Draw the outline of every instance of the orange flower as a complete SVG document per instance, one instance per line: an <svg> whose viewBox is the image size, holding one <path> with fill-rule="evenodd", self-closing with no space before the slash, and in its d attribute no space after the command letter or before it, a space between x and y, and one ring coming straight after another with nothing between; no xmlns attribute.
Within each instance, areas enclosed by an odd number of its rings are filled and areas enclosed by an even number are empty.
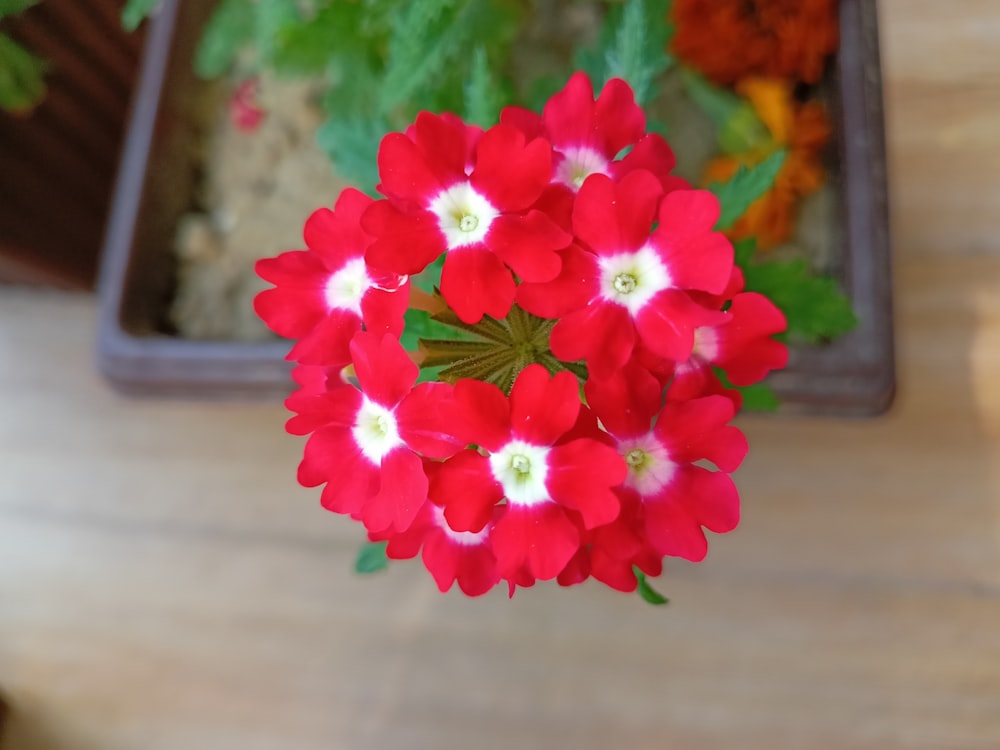
<svg viewBox="0 0 1000 750"><path fill-rule="evenodd" d="M753 166L780 148L788 149L786 159L772 189L752 204L746 213L726 234L733 240L756 236L759 249L767 249L786 242L792 234L799 199L818 190L826 179L822 161L823 151L832 131L824 106L814 101L799 105L794 102L790 85L771 79L747 79L737 88L751 103L770 133L773 142L746 153L716 157L707 165L703 178L704 183L725 182L733 176L740 165Z"/></svg>
<svg viewBox="0 0 1000 750"><path fill-rule="evenodd" d="M760 75L813 83L821 78L826 57L836 50L838 39L837 0L674 0L671 13L675 31L671 45L676 55L717 83L730 84L749 75Z"/></svg>

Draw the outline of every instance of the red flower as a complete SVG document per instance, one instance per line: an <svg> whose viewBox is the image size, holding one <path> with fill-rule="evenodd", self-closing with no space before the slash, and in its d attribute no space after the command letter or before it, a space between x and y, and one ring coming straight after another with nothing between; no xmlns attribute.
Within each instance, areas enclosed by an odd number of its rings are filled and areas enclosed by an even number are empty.
<svg viewBox="0 0 1000 750"><path fill-rule="evenodd" d="M440 383L424 383L413 387L419 371L395 338L359 332L351 342L350 349L360 389L347 385L296 402L300 415L289 421L288 431L300 434L315 430L306 445L304 457L299 470L299 482L306 487L326 483L322 496L324 508L362 520L369 531L406 530L427 498L427 482L420 455L441 459L452 455L463 446L443 426L441 416L451 396L451 387Z"/></svg>
<svg viewBox="0 0 1000 750"><path fill-rule="evenodd" d="M722 387L712 368L718 367L725 371L730 383L739 386L748 386L763 380L770 371L783 368L787 364L788 350L785 344L774 340L772 336L785 330L787 326L784 315L763 295L752 293L736 294L725 314L727 318L718 325L700 327L695 330L695 342L691 356L686 361L678 363L674 369L674 377L667 394L671 400L684 400L719 391Z"/></svg>
<svg viewBox="0 0 1000 750"><path fill-rule="evenodd" d="M533 207L552 175L551 146L542 138L527 140L519 130L501 124L481 134L469 162L467 127L455 117L441 117L421 112L410 135L395 132L384 137L379 150L380 190L388 199L373 204L364 217L364 227L377 238L367 253L372 266L401 274L417 274L446 251L440 289L447 303L464 322L476 323L486 314L498 319L506 316L515 297L515 283L511 271L523 279L538 282L553 279L560 271L559 251L572 239L545 214Z"/></svg>
<svg viewBox="0 0 1000 750"><path fill-rule="evenodd" d="M374 274L363 258L371 239L360 227L360 216L373 201L355 189L346 189L341 194L333 210L322 208L314 212L305 223L304 237L308 250L284 252L275 258L258 260L256 273L276 286L258 294L254 301L255 311L276 334L297 340L286 358L309 365L344 366L350 362L349 342L361 328L377 333L401 334L408 301L409 282L399 276Z"/></svg>
<svg viewBox="0 0 1000 750"><path fill-rule="evenodd" d="M720 214L717 200L708 192L691 190L669 175L674 159L662 139L644 134L645 119L624 82L612 80L595 100L590 81L580 73L550 101L541 117L508 108L501 124L483 132L452 115L421 114L407 131L386 136L379 150L382 200L374 201L351 189L309 218L304 231L307 248L259 262L258 273L275 285L256 298L255 308L275 332L298 340L289 355L299 389L287 398L289 433L309 436L299 470L300 484L322 487L323 507L359 520L392 560L420 557L442 592L457 584L466 595L479 596L505 580L510 593L544 579L568 586L593 578L621 592L637 588L637 572L659 576L666 554L699 561L707 552L705 529L722 534L738 524L739 498L730 476L747 452L744 435L730 424L740 395L725 390L715 374L720 367L736 385L751 384L784 363L788 351L771 337L785 327L783 315L762 296L746 292L728 240L714 228ZM407 278L442 260L441 294L411 297ZM425 376L435 372L442 382L416 384L419 369L399 342L405 324Z"/></svg>
<svg viewBox="0 0 1000 750"><path fill-rule="evenodd" d="M685 181L670 174L676 162L673 152L661 136L645 132L646 121L644 112L636 103L631 88L621 79L608 80L595 102L592 83L586 73L576 72L565 87L548 100L541 115L519 107L506 107L501 114L501 122L515 126L530 138L542 136L550 140L556 153L555 181L576 192L590 174L603 174L619 180L626 174L636 169L644 169L651 172L661 181L664 191L690 187ZM623 159L617 157L624 149L630 149Z"/></svg>
<svg viewBox="0 0 1000 750"><path fill-rule="evenodd" d="M553 330L550 343L553 354L564 361L586 360L592 373L602 378L626 364L638 340L658 355L677 360L688 359L694 343L694 328L719 322L720 313L697 304L689 293L690 289L716 294L725 288L733 266L733 249L724 236L711 230L720 215L717 200L705 191L674 191L661 198L660 185L650 173L640 170L628 174L617 184L604 175L593 175L585 182L576 199L573 214L574 233L593 253L573 245L563 252L563 270L558 278L547 284L522 283L517 302L528 311L541 317L560 318ZM650 234L654 218L658 219L658 227Z"/></svg>
<svg viewBox="0 0 1000 750"><path fill-rule="evenodd" d="M229 102L229 112L230 120L237 129L248 133L256 130L262 122L267 112L260 107L257 99L259 84L256 78L250 78L244 80L237 85Z"/></svg>
<svg viewBox="0 0 1000 750"><path fill-rule="evenodd" d="M576 378L566 371L550 377L541 365L529 365L517 378L508 400L496 386L466 379L456 383L453 419L457 434L465 441L481 447L482 451L466 450L445 462L431 478L430 497L444 507L445 516L452 529L478 532L492 522L492 545L501 577L521 585L536 579L554 579L580 547L580 525L590 529L616 519L620 505L611 488L623 481L626 469L621 458L608 446L590 438L577 438L561 442L576 424L581 407Z"/></svg>
<svg viewBox="0 0 1000 750"><path fill-rule="evenodd" d="M495 559L490 543L490 532L488 527L478 532L457 532L449 526L442 508L428 501L420 510L415 520L409 529L401 533L391 532L385 535L369 535L375 542L384 536L388 541L386 552L389 559L411 559L421 552L424 565L434 578L441 592L447 592L456 581L465 595L476 596L484 594L494 587L499 580Z"/></svg>
<svg viewBox="0 0 1000 750"><path fill-rule="evenodd" d="M737 428L727 425L736 412L731 400L718 396L670 402L658 410L659 386L652 375L634 366L621 376L602 381L589 380L586 387L588 401L615 440L618 450L629 468L621 492L633 494L640 502L645 535L655 554L676 556L695 561L702 560L707 552L707 543L702 526L718 534L733 530L739 521L739 500L737 491L729 475L742 462L747 450L746 439ZM696 463L706 460L714 464L719 471L712 471Z"/></svg>

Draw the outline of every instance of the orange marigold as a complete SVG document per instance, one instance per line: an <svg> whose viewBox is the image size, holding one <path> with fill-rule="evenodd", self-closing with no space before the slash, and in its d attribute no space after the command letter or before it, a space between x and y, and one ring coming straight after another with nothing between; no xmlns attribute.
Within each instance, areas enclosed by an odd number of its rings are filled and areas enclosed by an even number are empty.
<svg viewBox="0 0 1000 750"><path fill-rule="evenodd" d="M766 249L785 243L791 237L799 199L820 189L826 176L821 157L832 131L824 105L815 101L796 105L789 84L772 79L748 79L737 87L739 92L747 97L771 135L772 143L747 153L717 157L709 163L703 176L704 183L725 182L733 176L740 165L754 166L779 148L788 149L786 159L772 189L752 204L744 215L726 234L733 240L756 237L759 249Z"/></svg>
<svg viewBox="0 0 1000 750"><path fill-rule="evenodd" d="M717 83L730 84L748 75L760 75L814 83L821 78L826 57L837 49L838 40L837 0L673 0L671 15L676 28L671 45L675 54Z"/></svg>

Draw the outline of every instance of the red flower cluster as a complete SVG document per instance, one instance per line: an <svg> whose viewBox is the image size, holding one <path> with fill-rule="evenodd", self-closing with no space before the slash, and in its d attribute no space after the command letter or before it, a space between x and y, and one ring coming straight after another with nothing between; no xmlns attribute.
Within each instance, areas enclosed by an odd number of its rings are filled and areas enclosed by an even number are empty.
<svg viewBox="0 0 1000 750"><path fill-rule="evenodd" d="M715 373L722 369L732 384L748 386L786 363L787 349L770 337L784 329L783 315L762 296L744 292L730 243L713 228L719 214L717 200L672 176L673 155L663 138L645 132L645 118L624 81L611 80L596 99L588 77L577 73L540 115L508 107L499 124L484 131L449 115L421 114L408 132L386 135L379 151L382 200L345 189L333 210L319 209L305 223L306 248L258 262L258 274L275 285L257 296L256 310L276 333L298 340L290 352L300 389L288 399L290 433L309 436L298 479L305 486L322 486L323 507L361 521L373 541L385 541L390 559L421 557L443 592L456 582L467 595L480 595L505 580L510 590L552 578L567 586L592 577L624 592L637 588L636 570L659 576L664 555L700 561L708 551L704 528L722 534L737 525L740 501L730 476L746 454L745 438L730 422L739 406L739 393L726 389ZM417 383L421 370L401 344L410 281L443 256L439 293L456 327L498 344L455 343L455 351L476 351L480 365L518 374L500 388L493 376Z"/></svg>

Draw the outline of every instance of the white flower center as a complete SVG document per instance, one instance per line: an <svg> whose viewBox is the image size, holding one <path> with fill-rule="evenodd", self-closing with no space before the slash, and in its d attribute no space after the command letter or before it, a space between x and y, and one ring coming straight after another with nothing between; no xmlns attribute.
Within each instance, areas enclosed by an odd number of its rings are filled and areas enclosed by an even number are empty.
<svg viewBox="0 0 1000 750"><path fill-rule="evenodd" d="M672 480L677 466L670 458L666 449L651 432L643 436L620 441L618 447L619 452L625 459L628 469L625 486L635 489L642 497L654 495Z"/></svg>
<svg viewBox="0 0 1000 750"><path fill-rule="evenodd" d="M618 254L601 258L599 262L601 270L601 291L604 299L626 307L632 316L636 315L655 295L672 286L669 272L656 251L651 246L647 245L635 252Z"/></svg>
<svg viewBox="0 0 1000 750"><path fill-rule="evenodd" d="M361 300L372 284L363 257L357 257L350 260L340 269L332 274L327 281L324 291L324 299L329 309L343 309L351 311L360 317L362 315L361 308Z"/></svg>
<svg viewBox="0 0 1000 750"><path fill-rule="evenodd" d="M449 250L484 242L493 220L500 214L486 198L475 191L469 183L457 183L434 198L428 209L437 216L439 227L444 235Z"/></svg>
<svg viewBox="0 0 1000 750"><path fill-rule="evenodd" d="M598 151L588 147L570 147L561 150L564 157L557 168L556 180L565 184L575 191L579 190L586 178L595 173L607 174L609 163Z"/></svg>
<svg viewBox="0 0 1000 750"><path fill-rule="evenodd" d="M445 535L454 543L461 546L477 546L483 543L489 534L489 523L480 532L462 532L453 530L448 523L445 517L443 509L436 505L432 505L432 511L435 524L444 531Z"/></svg>
<svg viewBox="0 0 1000 750"><path fill-rule="evenodd" d="M489 457L490 465L494 478L502 484L507 501L516 505L530 506L551 500L545 483L548 471L547 457L550 449L548 447L532 445L519 440L514 440Z"/></svg>
<svg viewBox="0 0 1000 750"><path fill-rule="evenodd" d="M699 327L694 330L694 340L693 355L707 362L712 362L717 358L719 351L718 336L714 327L708 326Z"/></svg>
<svg viewBox="0 0 1000 750"><path fill-rule="evenodd" d="M352 433L356 443L365 457L375 464L380 465L383 458L392 450L402 444L395 417L392 411L381 405L363 396L363 402L357 413Z"/></svg>

